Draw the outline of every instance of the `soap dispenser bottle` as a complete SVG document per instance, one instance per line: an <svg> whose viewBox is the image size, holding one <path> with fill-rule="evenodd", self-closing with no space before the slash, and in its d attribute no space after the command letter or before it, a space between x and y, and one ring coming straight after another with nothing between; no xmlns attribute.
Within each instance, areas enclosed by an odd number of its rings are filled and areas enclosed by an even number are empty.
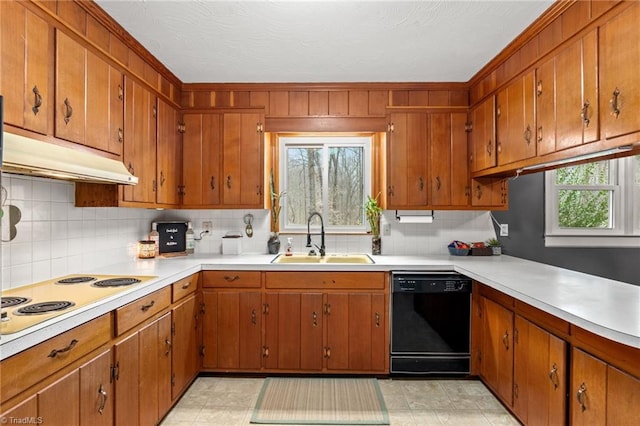
<svg viewBox="0 0 640 426"><path fill-rule="evenodd" d="M292 256L293 254L293 248L292 237L288 237L287 240L286 250L285 255L288 256Z"/></svg>
<svg viewBox="0 0 640 426"><path fill-rule="evenodd" d="M193 254L195 250L195 236L194 231L192 227L192 223L188 221L188 228L185 235L186 239L186 253L189 254Z"/></svg>

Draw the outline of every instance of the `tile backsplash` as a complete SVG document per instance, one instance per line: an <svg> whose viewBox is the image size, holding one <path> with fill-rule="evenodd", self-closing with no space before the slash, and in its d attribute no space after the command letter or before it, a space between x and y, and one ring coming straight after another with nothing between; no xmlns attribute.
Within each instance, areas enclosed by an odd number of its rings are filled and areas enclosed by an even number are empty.
<svg viewBox="0 0 640 426"><path fill-rule="evenodd" d="M193 222L196 238L200 238L203 221L212 221L213 231L196 242L196 254L221 254L223 236L229 231L243 232L245 227L243 217L249 213L253 215L253 238L244 237L242 241L243 253L267 253L266 243L269 236L269 210L163 210L128 208L78 208L74 206L74 183L3 173L0 182L2 186L1 254L2 260L2 288L11 288L67 274L82 272L135 258L136 241L146 238L153 220L189 220ZM436 211L433 224L401 224L395 221L395 211L384 211L381 224L390 224L390 235L382 236L382 255L430 255L447 253L446 245L452 240L481 241L496 236L488 212L466 211ZM371 252L371 237L366 235L347 235L331 234L326 237L327 252ZM294 251L306 251L306 234L281 234L282 250L289 236L293 238ZM13 230L10 224L20 217ZM9 241L13 233L16 237Z"/></svg>

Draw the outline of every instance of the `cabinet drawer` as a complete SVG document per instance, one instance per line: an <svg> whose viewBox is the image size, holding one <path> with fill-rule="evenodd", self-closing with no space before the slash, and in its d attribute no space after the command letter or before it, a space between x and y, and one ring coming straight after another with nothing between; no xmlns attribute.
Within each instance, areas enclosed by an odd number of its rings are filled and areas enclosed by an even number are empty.
<svg viewBox="0 0 640 426"><path fill-rule="evenodd" d="M5 360L0 364L1 398L3 402L23 391L104 344L111 338L111 314L106 314L50 339Z"/></svg>
<svg viewBox="0 0 640 426"><path fill-rule="evenodd" d="M175 302L181 299L186 296L195 292L198 286L199 274L194 274L190 276L176 282L172 284L172 301Z"/></svg>
<svg viewBox="0 0 640 426"><path fill-rule="evenodd" d="M321 289L325 290L336 289L364 289L368 290L373 289L380 290L385 288L385 272L303 272L270 272L266 274L266 288L297 289Z"/></svg>
<svg viewBox="0 0 640 426"><path fill-rule="evenodd" d="M234 288L261 288L261 273L258 271L203 271L203 287Z"/></svg>
<svg viewBox="0 0 640 426"><path fill-rule="evenodd" d="M118 336L142 322L167 308L171 302L171 287L166 287L128 304L116 310L116 335Z"/></svg>

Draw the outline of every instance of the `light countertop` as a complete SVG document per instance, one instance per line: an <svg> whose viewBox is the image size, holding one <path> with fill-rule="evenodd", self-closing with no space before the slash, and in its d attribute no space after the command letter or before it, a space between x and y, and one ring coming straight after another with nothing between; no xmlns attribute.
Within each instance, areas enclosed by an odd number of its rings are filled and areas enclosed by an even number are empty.
<svg viewBox="0 0 640 426"><path fill-rule="evenodd" d="M500 256L371 256L376 264L271 264L275 255L255 254L232 255L201 255L164 259L138 260L89 271L77 271L84 274L152 275L158 277L141 284L132 286L121 292L95 303L56 317L17 333L0 336L0 359L6 358L43 341L126 304L185 277L203 270L254 270L269 271L274 270L311 271L383 271L406 270L437 271L457 271L486 285L598 335L640 349L640 286L625 283L504 255Z"/></svg>

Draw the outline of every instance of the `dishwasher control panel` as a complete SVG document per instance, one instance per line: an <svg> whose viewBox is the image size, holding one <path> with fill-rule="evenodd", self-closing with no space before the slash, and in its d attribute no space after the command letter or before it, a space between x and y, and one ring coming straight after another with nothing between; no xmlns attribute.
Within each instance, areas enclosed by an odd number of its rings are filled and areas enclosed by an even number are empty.
<svg viewBox="0 0 640 426"><path fill-rule="evenodd" d="M471 293L471 279L462 275L455 273L393 272L392 275L392 292L437 293L456 292Z"/></svg>

